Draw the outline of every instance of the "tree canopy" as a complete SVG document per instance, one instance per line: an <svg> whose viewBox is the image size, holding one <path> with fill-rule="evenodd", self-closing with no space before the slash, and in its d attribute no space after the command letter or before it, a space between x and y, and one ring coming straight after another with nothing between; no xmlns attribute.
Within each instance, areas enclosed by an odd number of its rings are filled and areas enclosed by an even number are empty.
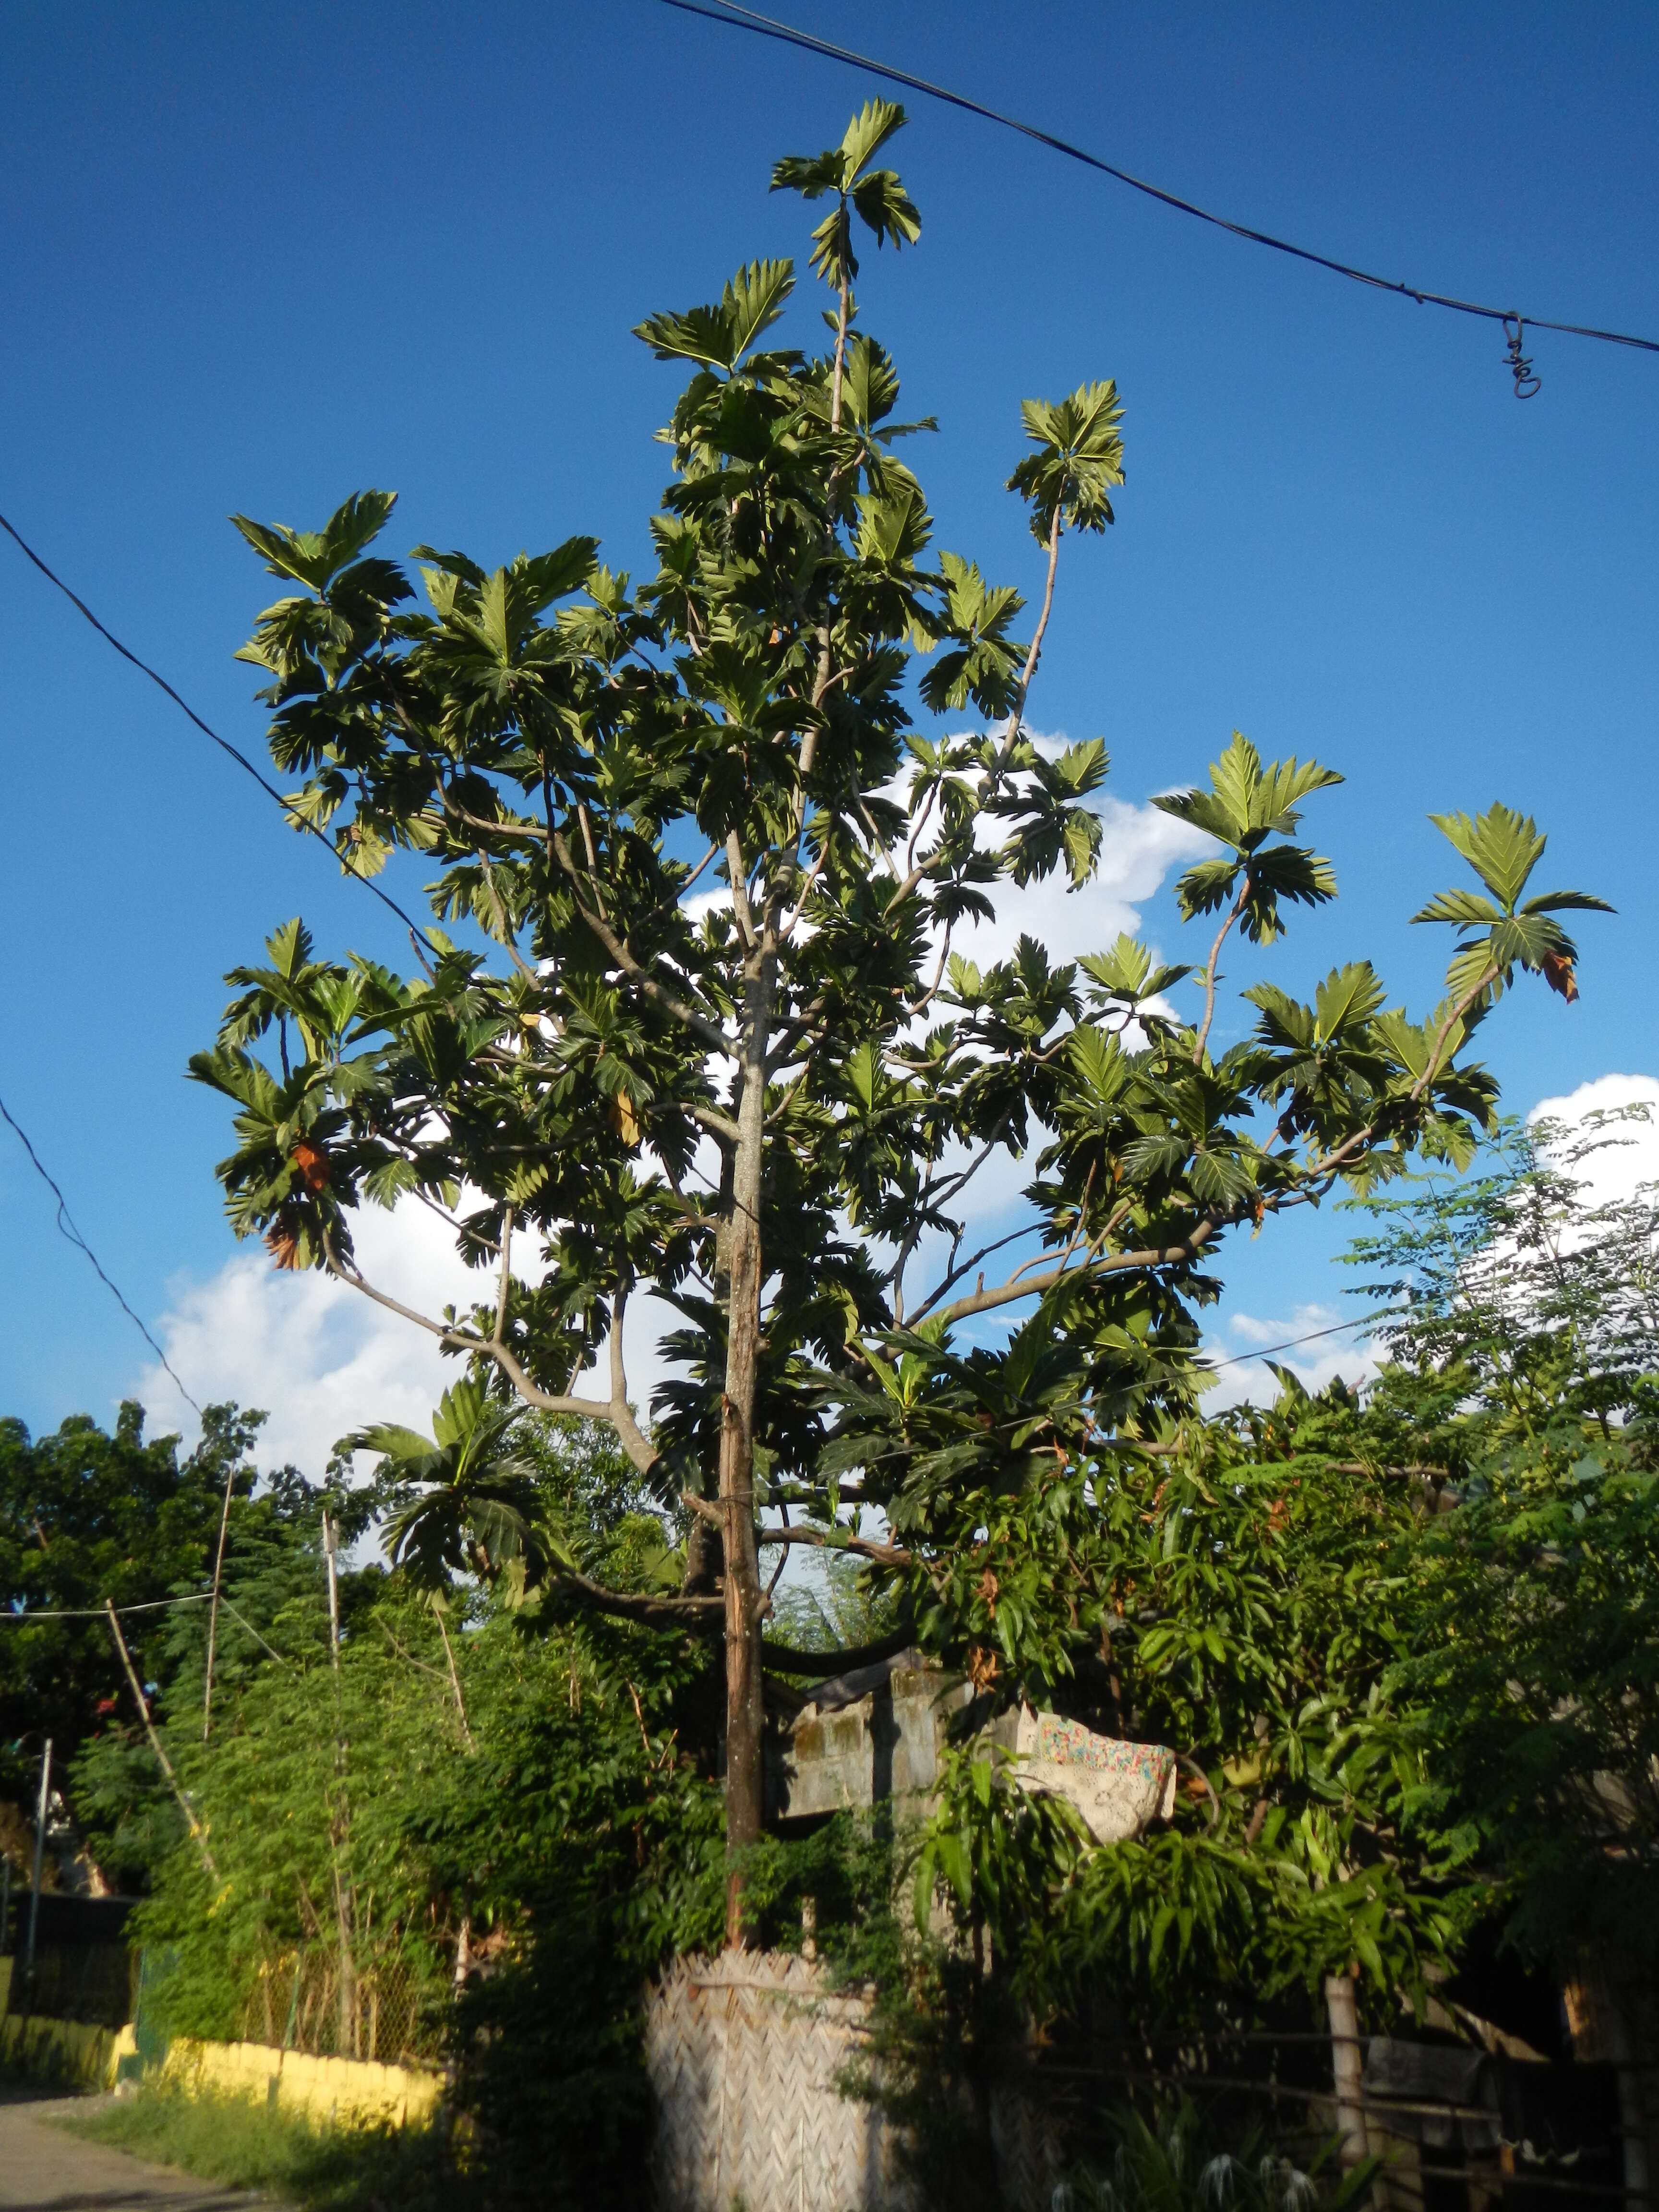
<svg viewBox="0 0 1659 2212"><path fill-rule="evenodd" d="M156 1679L171 1630L164 1601L207 1588L226 1481L245 1495L255 1479L247 1455L259 1420L229 1405L210 1407L198 1446L181 1457L176 1436L144 1440L143 1408L127 1402L110 1434L83 1415L67 1419L53 1434L33 1439L20 1420L0 1421L0 1599L11 1618L0 1625L0 1754L5 1795L27 1802L43 1738L51 1736L60 1774L106 1715L131 1703L120 1661L100 1609L105 1602L158 1608L128 1618L125 1631L141 1679Z"/></svg>

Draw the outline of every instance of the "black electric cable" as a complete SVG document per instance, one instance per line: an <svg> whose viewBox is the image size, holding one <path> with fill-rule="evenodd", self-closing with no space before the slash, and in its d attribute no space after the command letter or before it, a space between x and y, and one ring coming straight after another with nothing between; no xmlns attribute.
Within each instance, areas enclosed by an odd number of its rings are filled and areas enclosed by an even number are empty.
<svg viewBox="0 0 1659 2212"><path fill-rule="evenodd" d="M44 1620L70 1619L106 1619L109 1608L103 1607L82 1609L55 1609L0 1607L0 1625L24 1624ZM212 1595L210 1590L163 1601L151 1601L112 1608L120 1616L208 1601Z"/></svg>
<svg viewBox="0 0 1659 2212"><path fill-rule="evenodd" d="M1346 1323L1333 1325L1277 1344L1270 1345L1250 1353L1236 1355L1225 1359L1206 1363L1206 1372L1218 1372L1232 1365L1265 1359L1278 1352L1286 1351L1316 1340L1369 1326L1382 1316L1372 1315Z"/></svg>
<svg viewBox="0 0 1659 2212"><path fill-rule="evenodd" d="M1221 216L1111 163L1065 139L928 80L806 32L731 0L661 0L675 10L783 43L858 69L1005 127L1074 160L1176 210L1250 242L1304 261L1369 287L1504 325L1511 344L1508 364L1516 374L1517 396L1532 396L1522 385L1536 386L1529 362L1520 360L1520 333L1529 326L1659 354L1659 339L1533 316L1442 294L1376 274Z"/></svg>
<svg viewBox="0 0 1659 2212"><path fill-rule="evenodd" d="M213 729L165 678L116 636L70 586L40 556L5 516L0 513L0 529L11 538L32 564L64 596L113 649L167 695L196 727L248 775L280 808L289 824L307 831L318 839L337 863L341 857L332 842L315 823L295 811L283 794L240 749ZM349 866L343 871L381 901L428 951L436 955L437 948L393 897L371 879Z"/></svg>
<svg viewBox="0 0 1659 2212"><path fill-rule="evenodd" d="M57 1226L68 1240L80 1249L128 1318L133 1322L182 1396L200 1418L203 1410L186 1389L149 1328L105 1269L74 1221L63 1191L40 1160L28 1136L0 1097L0 1115L16 1134L38 1176L45 1182L57 1200Z"/></svg>

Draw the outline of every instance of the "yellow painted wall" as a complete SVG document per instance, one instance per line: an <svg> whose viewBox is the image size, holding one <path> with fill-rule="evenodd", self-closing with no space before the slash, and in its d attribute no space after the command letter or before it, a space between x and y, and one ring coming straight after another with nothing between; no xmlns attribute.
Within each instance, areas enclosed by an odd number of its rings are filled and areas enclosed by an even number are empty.
<svg viewBox="0 0 1659 2212"><path fill-rule="evenodd" d="M0 2018L0 2064L27 2075L65 2081L86 2089L104 2089L113 2082L118 2043L121 2038L131 2039L131 2030L117 2032L105 2027L37 2016L8 2014Z"/></svg>
<svg viewBox="0 0 1659 2212"><path fill-rule="evenodd" d="M272 2104L319 2123L399 2127L423 2124L431 2118L442 2090L441 2076L431 2071L377 2063L318 2057L247 2043L226 2045L178 2039L172 2045L160 2077L164 2083L187 2094L235 2094Z"/></svg>
<svg viewBox="0 0 1659 2212"><path fill-rule="evenodd" d="M239 2095L302 2115L318 2124L401 2127L424 2124L433 2117L442 2091L442 2076L428 2069L312 2056L250 2043L224 2044L175 2039L159 2075L163 2084L186 2095ZM0 2063L23 2073L68 2081L88 2090L106 2090L114 2086L119 2062L137 2053L132 2027L119 2031L44 2017L0 2016ZM7 1990L0 1983L0 2007Z"/></svg>

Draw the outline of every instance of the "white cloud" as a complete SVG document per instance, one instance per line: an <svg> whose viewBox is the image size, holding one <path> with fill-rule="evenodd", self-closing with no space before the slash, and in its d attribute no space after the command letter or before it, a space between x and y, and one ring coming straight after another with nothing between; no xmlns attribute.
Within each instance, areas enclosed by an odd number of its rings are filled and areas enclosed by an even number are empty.
<svg viewBox="0 0 1659 2212"><path fill-rule="evenodd" d="M1267 1360L1291 1370L1311 1394L1317 1394L1339 1376L1353 1386L1376 1372L1378 1360L1371 1344L1346 1327L1358 1318L1317 1302L1297 1305L1287 1314L1271 1318L1236 1311L1205 1342L1204 1350L1220 1373L1216 1385L1204 1396L1205 1411L1213 1413L1243 1402L1271 1403L1278 1395L1279 1385Z"/></svg>
<svg viewBox="0 0 1659 2212"><path fill-rule="evenodd" d="M1584 1194L1587 1205L1603 1205L1632 1198L1640 1184L1659 1181L1659 1080L1649 1075L1611 1073L1583 1084L1569 1094L1542 1099L1527 1117L1529 1124L1550 1122L1579 1133L1590 1115L1631 1105L1646 1106L1650 1118L1606 1128L1607 1144L1580 1161L1572 1171L1588 1188Z"/></svg>
<svg viewBox="0 0 1659 2212"><path fill-rule="evenodd" d="M261 1245L242 1248L208 1279L179 1285L157 1332L173 1365L202 1403L231 1399L270 1413L258 1455L264 1464L294 1463L315 1480L340 1435L371 1421L393 1420L426 1430L434 1401L459 1372L428 1334L324 1273L277 1271ZM454 1253L453 1237L438 1219L417 1204L406 1203L392 1214L366 1207L355 1225L358 1261L368 1278L412 1308L436 1317L447 1303L476 1300L481 1279L469 1273ZM160 1407L172 1390L158 1367L143 1376L140 1394Z"/></svg>
<svg viewBox="0 0 1659 2212"><path fill-rule="evenodd" d="M1056 961L1073 960L1088 952L1107 950L1121 932L1139 933L1141 905L1156 893L1174 865L1191 859L1210 844L1201 834L1152 806L1103 797L1094 804L1103 828L1099 869L1092 881L1073 892L1063 868L1019 891L1006 884L997 887L995 918L957 929L955 947L981 965L1009 956L1019 934L1034 935Z"/></svg>
<svg viewBox="0 0 1659 2212"><path fill-rule="evenodd" d="M233 1400L270 1413L258 1453L262 1465L295 1464L313 1480L319 1478L337 1438L374 1421L396 1421L429 1432L432 1407L462 1370L427 1332L325 1273L277 1271L260 1245L242 1248L207 1280L179 1285L156 1331L171 1364L201 1403ZM456 1255L452 1231L428 1209L408 1200L392 1213L365 1206L354 1224L357 1261L367 1279L416 1311L437 1319L447 1304L467 1306L488 1293L484 1276L467 1270ZM658 1343L675 1316L658 1300L641 1297L629 1309L623 1329L629 1391L642 1411L665 1369ZM141 1376L137 1395L158 1409L178 1402L171 1383L158 1365ZM607 1352L601 1347L599 1389L608 1395ZM596 1389L591 1374L575 1385L583 1395Z"/></svg>
<svg viewBox="0 0 1659 2212"><path fill-rule="evenodd" d="M1340 1310L1315 1302L1274 1318L1234 1311L1206 1340L1206 1352L1220 1370L1220 1379L1204 1401L1206 1411L1217 1412L1240 1402L1271 1403L1279 1387L1261 1352L1263 1347L1286 1346L1271 1354L1315 1394L1338 1376L1352 1385L1376 1373L1379 1362L1376 1347L1357 1332L1325 1337L1318 1334L1342 1322ZM1566 1133L1563 1146L1584 1130L1590 1116L1633 1104L1647 1106L1651 1118L1607 1128L1608 1143L1579 1162L1572 1172L1587 1186L1583 1202L1594 1206L1630 1199L1642 1184L1659 1182L1659 1079L1645 1075L1613 1073L1588 1081L1569 1093L1540 1100L1526 1118L1529 1124L1555 1123Z"/></svg>

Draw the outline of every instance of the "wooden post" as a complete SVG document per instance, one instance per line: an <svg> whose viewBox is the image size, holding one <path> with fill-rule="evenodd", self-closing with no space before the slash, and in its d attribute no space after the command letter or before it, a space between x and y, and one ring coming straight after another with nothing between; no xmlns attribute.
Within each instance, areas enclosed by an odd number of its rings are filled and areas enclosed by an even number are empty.
<svg viewBox="0 0 1659 2212"><path fill-rule="evenodd" d="M105 1606L112 1632L153 1752L184 1815L191 1834L210 1877L217 1882L217 1869L201 1827L154 1725L150 1710L132 1662L112 1600L106 1598Z"/></svg>
<svg viewBox="0 0 1659 2212"><path fill-rule="evenodd" d="M346 1773L347 1747L341 1701L339 1613L337 1563L337 1528L326 1509L322 1516L322 1534L326 1567L331 1652L337 1705L336 1766L337 1793L331 1824L331 1848L338 1947L337 1977L337 2056L354 2058L359 2055L358 1990L355 1963L355 1891L342 1865L342 1855L349 1839L349 1809Z"/></svg>
<svg viewBox="0 0 1659 2212"><path fill-rule="evenodd" d="M1369 2156L1369 2142L1364 2105L1361 2052L1353 1978L1350 1974L1326 1976L1324 1986L1332 2046L1333 2075L1336 2095L1337 2129L1340 2141L1340 2162L1345 2171L1352 2171Z"/></svg>
<svg viewBox="0 0 1659 2212"><path fill-rule="evenodd" d="M227 1472L217 1539L207 1642L204 1698L203 1742L210 1741L217 1623L228 1519L235 1469L234 1455Z"/></svg>
<svg viewBox="0 0 1659 2212"><path fill-rule="evenodd" d="M52 1739L46 1739L44 1746L41 1765L33 1866L33 1878L23 1973L24 1983L32 2006L40 1899L43 1873L45 1828L49 1803L52 1746Z"/></svg>

